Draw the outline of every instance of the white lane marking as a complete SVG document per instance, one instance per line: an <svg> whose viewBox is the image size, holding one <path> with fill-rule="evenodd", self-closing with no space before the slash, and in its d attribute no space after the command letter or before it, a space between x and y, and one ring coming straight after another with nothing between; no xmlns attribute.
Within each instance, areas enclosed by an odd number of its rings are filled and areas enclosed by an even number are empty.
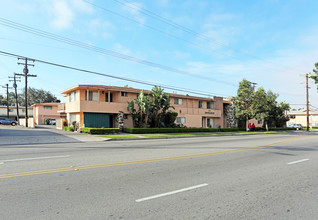
<svg viewBox="0 0 318 220"><path fill-rule="evenodd" d="M288 163L286 164L290 165L302 162L310 160L308 159L303 159L301 160L300 160Z"/></svg>
<svg viewBox="0 0 318 220"><path fill-rule="evenodd" d="M13 159L5 160L0 161L0 164L4 164L4 162L11 162L20 161L35 160L47 159L62 158L70 157L70 155L62 155L60 156L56 156L44 157L28 158Z"/></svg>
<svg viewBox="0 0 318 220"><path fill-rule="evenodd" d="M148 197L143 198L135 200L136 202L140 202L153 199L161 197L170 195L186 191L202 187L209 185L207 183L203 183L205 184L202 184L186 188L184 188L182 189L169 192L155 195Z"/></svg>

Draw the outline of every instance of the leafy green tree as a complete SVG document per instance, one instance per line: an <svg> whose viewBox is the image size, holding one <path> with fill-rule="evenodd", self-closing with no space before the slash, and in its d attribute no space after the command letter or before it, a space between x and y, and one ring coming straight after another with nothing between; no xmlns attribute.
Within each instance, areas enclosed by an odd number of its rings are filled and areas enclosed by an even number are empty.
<svg viewBox="0 0 318 220"><path fill-rule="evenodd" d="M284 102L280 102L279 104L275 106L274 111L272 113L272 118L271 125L274 126L278 127L282 127L287 124L285 123L290 120L289 119L289 118L285 113L290 110L290 105L288 103Z"/></svg>
<svg viewBox="0 0 318 220"><path fill-rule="evenodd" d="M263 120L267 131L268 131L268 126L273 116L273 111L275 110L276 106L276 99L278 95L269 90L267 93L261 86L256 92L254 96L254 101L252 105L253 113L255 119L259 120Z"/></svg>
<svg viewBox="0 0 318 220"><path fill-rule="evenodd" d="M278 94L274 93L270 90L266 92L261 86L256 92L254 96L254 101L252 107L254 114L255 119L259 120L263 120L267 131L268 131L269 126L275 127L281 127L285 125L286 121L290 120L289 119L285 114L285 112L290 109L290 107L288 103L282 102L278 104L276 100L278 96Z"/></svg>
<svg viewBox="0 0 318 220"><path fill-rule="evenodd" d="M3 105L7 105L7 98L0 94L0 104Z"/></svg>
<svg viewBox="0 0 318 220"><path fill-rule="evenodd" d="M28 88L28 105L30 106L37 103L58 102L60 102L51 92L43 90L44 89L39 89L31 88L32 87ZM20 93L19 95L18 93L18 101L20 105L24 106L24 103L25 97L24 93Z"/></svg>
<svg viewBox="0 0 318 220"><path fill-rule="evenodd" d="M314 64L315 66L314 70L313 68L314 75L311 76L311 78L315 80L315 84L318 84L318 66L318 62ZM318 85L317 86L317 91L318 89Z"/></svg>
<svg viewBox="0 0 318 220"><path fill-rule="evenodd" d="M236 117L240 120L244 120L246 125L246 131L247 129L247 121L252 118L254 117L254 112L252 106L253 106L254 96L254 90L251 82L245 79L244 79L239 83L239 87L237 91L237 95L233 100L233 104L235 105L236 109Z"/></svg>

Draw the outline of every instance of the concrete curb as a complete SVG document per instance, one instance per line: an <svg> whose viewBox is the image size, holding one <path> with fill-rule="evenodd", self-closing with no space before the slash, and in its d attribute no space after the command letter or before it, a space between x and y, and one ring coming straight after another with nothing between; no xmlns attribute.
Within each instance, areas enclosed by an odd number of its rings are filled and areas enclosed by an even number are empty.
<svg viewBox="0 0 318 220"><path fill-rule="evenodd" d="M269 134L260 133L258 134L231 134L225 135L227 134L221 135L204 135L186 136L180 136L162 137L155 137L137 138L114 138L116 139L109 138L109 140L104 140L107 141L116 141L133 140L149 140L162 139L166 139L183 138L188 138L205 137L217 137L234 136L251 135L267 135Z"/></svg>

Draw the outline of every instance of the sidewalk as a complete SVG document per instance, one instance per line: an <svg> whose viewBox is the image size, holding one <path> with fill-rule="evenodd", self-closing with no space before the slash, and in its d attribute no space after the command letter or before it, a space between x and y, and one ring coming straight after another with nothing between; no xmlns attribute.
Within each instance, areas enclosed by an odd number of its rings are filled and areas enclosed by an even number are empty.
<svg viewBox="0 0 318 220"><path fill-rule="evenodd" d="M0 125L0 146L6 145L10 145L43 144L68 143L92 142L99 142L103 141L108 140L108 138L104 138L82 133L70 132L54 129L42 128L25 128L21 126L10 126Z"/></svg>

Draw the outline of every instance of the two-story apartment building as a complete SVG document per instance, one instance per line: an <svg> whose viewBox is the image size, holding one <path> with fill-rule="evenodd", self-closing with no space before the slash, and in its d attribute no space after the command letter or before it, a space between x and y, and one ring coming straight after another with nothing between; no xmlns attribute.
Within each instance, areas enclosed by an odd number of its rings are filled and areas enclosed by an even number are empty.
<svg viewBox="0 0 318 220"><path fill-rule="evenodd" d="M62 92L68 100L64 105L60 104L58 112L67 114L67 119L70 125L74 121L78 122L80 127L115 127L117 115L121 110L124 114L124 127L133 127L132 119L127 108L129 102L137 98L141 90L132 88L98 85L77 85ZM175 107L174 111L178 113L178 117L176 123L180 123L188 127L224 127L223 112L223 98L219 97L209 98L199 97L169 93L171 101L171 105ZM144 91L146 95L150 91Z"/></svg>
<svg viewBox="0 0 318 220"><path fill-rule="evenodd" d="M63 113L59 113L58 111L58 107L59 103L40 103L32 105L33 109L33 111L34 123L37 125L44 125L46 119L55 119L66 118L66 115L63 115Z"/></svg>

